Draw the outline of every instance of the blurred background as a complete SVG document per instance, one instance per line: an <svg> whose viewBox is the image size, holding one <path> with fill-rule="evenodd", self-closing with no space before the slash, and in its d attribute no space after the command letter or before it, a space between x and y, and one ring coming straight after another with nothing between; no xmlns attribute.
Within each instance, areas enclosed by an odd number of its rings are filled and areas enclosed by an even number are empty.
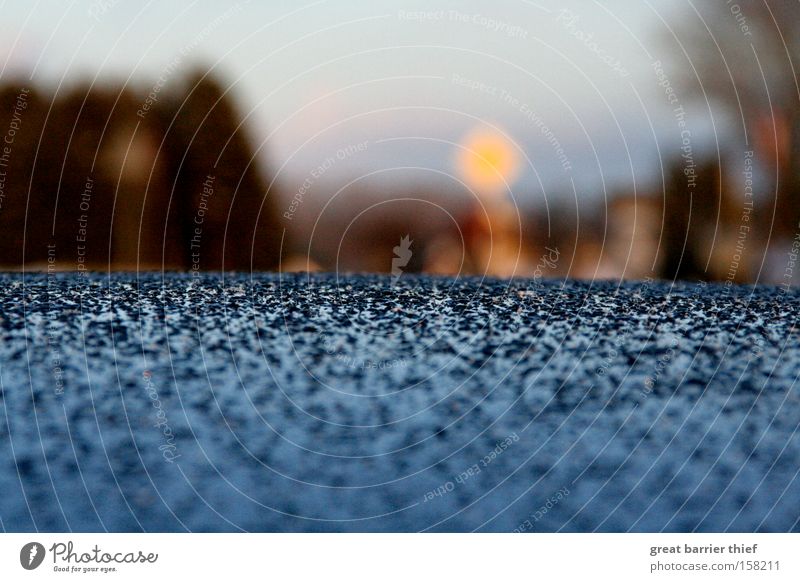
<svg viewBox="0 0 800 582"><path fill-rule="evenodd" d="M800 88L794 65L800 55L800 2L788 1L539 2L510 0L495 5L474 1L169 2L13 0L0 6L0 268L8 270L256 270L412 273L605 279L686 279L793 286L800 235Z"/></svg>

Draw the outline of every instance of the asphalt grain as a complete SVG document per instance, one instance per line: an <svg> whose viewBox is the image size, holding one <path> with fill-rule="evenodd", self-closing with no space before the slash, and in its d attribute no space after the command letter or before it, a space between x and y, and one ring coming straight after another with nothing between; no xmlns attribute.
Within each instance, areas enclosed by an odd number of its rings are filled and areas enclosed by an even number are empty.
<svg viewBox="0 0 800 582"><path fill-rule="evenodd" d="M800 294L782 289L658 283L560 282L413 277L309 275L202 275L154 273L77 276L68 274L0 274L0 526L14 531L800 531L800 344L796 327Z"/></svg>

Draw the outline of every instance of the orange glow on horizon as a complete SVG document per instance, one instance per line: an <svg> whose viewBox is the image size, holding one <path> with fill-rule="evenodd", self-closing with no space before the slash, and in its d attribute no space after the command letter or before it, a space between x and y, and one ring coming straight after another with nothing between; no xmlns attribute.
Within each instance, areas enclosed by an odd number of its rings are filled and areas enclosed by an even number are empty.
<svg viewBox="0 0 800 582"><path fill-rule="evenodd" d="M509 188L518 176L520 167L519 154L513 143L499 132L488 129L477 129L466 136L462 141L463 147L459 149L457 161L458 171L468 185L482 193L488 193L493 194L501 192Z"/></svg>

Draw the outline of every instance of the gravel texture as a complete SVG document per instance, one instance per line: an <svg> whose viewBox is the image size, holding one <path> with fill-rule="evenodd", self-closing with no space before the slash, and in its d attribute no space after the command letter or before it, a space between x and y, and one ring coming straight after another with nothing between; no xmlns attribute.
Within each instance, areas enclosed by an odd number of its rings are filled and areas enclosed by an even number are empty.
<svg viewBox="0 0 800 582"><path fill-rule="evenodd" d="M800 394L796 382L800 367L797 321L800 295L792 290L690 284L514 281L417 277L306 275L193 275L156 273L77 276L69 274L0 274L0 518L6 531L629 531L800 531Z"/></svg>

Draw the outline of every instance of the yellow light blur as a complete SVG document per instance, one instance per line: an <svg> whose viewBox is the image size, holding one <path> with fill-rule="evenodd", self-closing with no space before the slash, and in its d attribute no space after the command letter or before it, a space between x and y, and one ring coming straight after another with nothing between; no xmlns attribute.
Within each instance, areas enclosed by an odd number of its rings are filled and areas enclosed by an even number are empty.
<svg viewBox="0 0 800 582"><path fill-rule="evenodd" d="M517 177L519 173L520 164L518 152L511 142L499 132L485 129L478 129L473 131L465 137L459 150L457 161L458 170L465 181L469 186L483 193L490 193L501 192L510 186Z"/></svg>

